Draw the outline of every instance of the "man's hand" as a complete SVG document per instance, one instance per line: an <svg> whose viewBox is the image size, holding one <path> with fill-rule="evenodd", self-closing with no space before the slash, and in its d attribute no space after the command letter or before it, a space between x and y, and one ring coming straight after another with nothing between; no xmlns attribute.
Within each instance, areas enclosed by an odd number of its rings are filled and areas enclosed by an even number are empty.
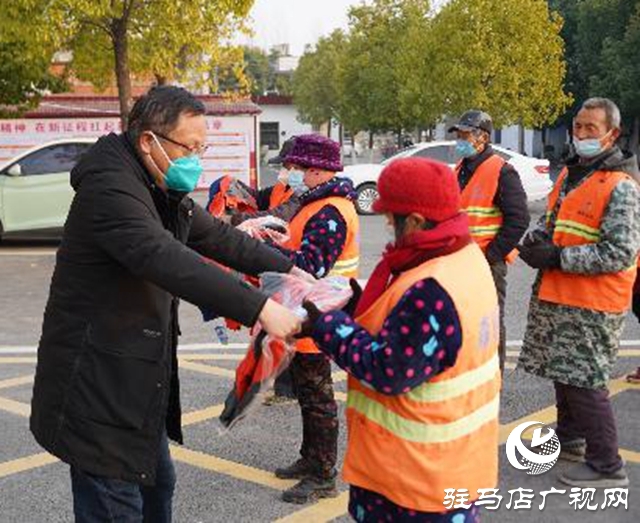
<svg viewBox="0 0 640 523"><path fill-rule="evenodd" d="M548 240L544 240L533 243L525 244L518 246L520 256L527 264L533 268L543 270L561 268L561 254L562 248L554 244Z"/></svg>
<svg viewBox="0 0 640 523"><path fill-rule="evenodd" d="M317 281L315 277L308 273L295 266L290 270L289 274L309 283L313 284Z"/></svg>
<svg viewBox="0 0 640 523"><path fill-rule="evenodd" d="M271 336L280 339L288 339L300 332L302 323L301 319L288 309L269 298L265 304L259 316L258 320L266 332Z"/></svg>

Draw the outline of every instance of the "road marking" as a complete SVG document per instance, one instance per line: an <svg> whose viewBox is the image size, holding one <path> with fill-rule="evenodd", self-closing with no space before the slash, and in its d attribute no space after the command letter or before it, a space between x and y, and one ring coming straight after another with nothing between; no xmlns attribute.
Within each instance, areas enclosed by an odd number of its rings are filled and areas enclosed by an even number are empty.
<svg viewBox="0 0 640 523"><path fill-rule="evenodd" d="M179 359L179 366L180 368L198 372L217 376L222 377L234 379L235 377L235 371L231 370L195 362L183 359Z"/></svg>
<svg viewBox="0 0 640 523"><path fill-rule="evenodd" d="M37 468L54 463L58 462L59 460L51 454L44 452L2 463L0 463L0 477L4 477Z"/></svg>
<svg viewBox="0 0 640 523"><path fill-rule="evenodd" d="M184 354L178 354L178 359L180 360L209 361L239 361L243 360L245 356L241 354L193 354L188 353Z"/></svg>
<svg viewBox="0 0 640 523"><path fill-rule="evenodd" d="M34 374L27 375L8 379L0 380L0 389L10 388L32 383L34 379Z"/></svg>
<svg viewBox="0 0 640 523"><path fill-rule="evenodd" d="M295 484L297 480L283 480L276 478L272 472L252 467L182 447L171 445L171 457L177 461L199 468L226 475L241 480L253 483L278 490L283 490Z"/></svg>
<svg viewBox="0 0 640 523"><path fill-rule="evenodd" d="M233 350L246 349L248 346L248 342L246 343L232 343L224 345L217 343L199 343L179 345L178 352L185 351L225 350ZM33 354L37 353L37 346L27 346L23 345L11 346L6 345L4 346L0 346L0 354Z"/></svg>
<svg viewBox="0 0 640 523"><path fill-rule="evenodd" d="M39 250L27 249L23 250L17 249L0 249L0 256L26 256L30 257L39 256L55 256L57 251L55 250Z"/></svg>
<svg viewBox="0 0 640 523"><path fill-rule="evenodd" d="M224 408L224 404L218 404L206 408L190 412L182 415L182 426L188 426L207 421L214 418L218 418L222 412Z"/></svg>
<svg viewBox="0 0 640 523"><path fill-rule="evenodd" d="M0 410L21 416L26 417L30 417L30 405L25 403L16 401L8 398L0 397Z"/></svg>
<svg viewBox="0 0 640 523"><path fill-rule="evenodd" d="M551 424L556 422L557 414L556 405L554 404L531 414L518 419L509 423L500 426L499 444L504 444L512 430L517 426L526 421L538 421L545 424ZM609 397L611 398L624 391L632 389L640 390L640 386L628 383L623 376L610 382L609 385Z"/></svg>
<svg viewBox="0 0 640 523"><path fill-rule="evenodd" d="M17 364L36 363L37 359L35 356L31 357L16 357L6 356L4 357L0 357L0 364Z"/></svg>
<svg viewBox="0 0 640 523"><path fill-rule="evenodd" d="M348 507L349 492L342 492L336 498L324 499L310 506L275 521L275 523L305 523L319 521L331 521L347 513Z"/></svg>
<svg viewBox="0 0 640 523"><path fill-rule="evenodd" d="M183 344L179 345L178 350L179 356L183 352L189 352L215 350L217 351L222 350L241 350L249 348L249 341L245 343L230 343L225 345L218 343L203 343ZM37 346L28 346L20 345L12 346L10 345L0 346L0 354L33 354L37 353ZM619 343L621 347L632 347L638 350L620 349L619 354L629 357L636 357L640 352L640 340L623 340ZM507 341L507 347L522 347L522 341L520 340ZM519 355L519 351L507 351L507 355L514 356Z"/></svg>

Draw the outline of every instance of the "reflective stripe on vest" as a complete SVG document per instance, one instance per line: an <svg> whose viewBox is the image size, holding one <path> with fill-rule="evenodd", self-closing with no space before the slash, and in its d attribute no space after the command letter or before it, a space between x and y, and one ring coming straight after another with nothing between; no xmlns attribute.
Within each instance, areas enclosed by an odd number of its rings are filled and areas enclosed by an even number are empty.
<svg viewBox="0 0 640 523"><path fill-rule="evenodd" d="M557 212L555 223L551 223L552 216L561 193L567 174L566 168L559 177L548 199L546 219L548 229L553 225L553 243L563 247L570 247L598 243L601 238L600 228L613 190L622 181L631 178L624 172L595 171L564 197ZM558 269L544 271L538 294L539 299L548 302L609 313L624 313L630 306L633 286L637 269L637 261L630 267L617 273L599 274L584 274L568 273Z"/></svg>
<svg viewBox="0 0 640 523"><path fill-rule="evenodd" d="M493 154L479 165L461 194L461 204L469 217L470 232L473 238L480 246L485 251L489 244L498 233L502 225L503 217L501 210L493 204L498 188L500 172L505 162L500 156ZM462 162L456 166L456 176L460 176Z"/></svg>
<svg viewBox="0 0 640 523"><path fill-rule="evenodd" d="M497 352L499 316L495 286L486 260L478 246L471 244L458 252L429 261L399 276L388 290L356 321L374 335L380 331L387 317L408 289L416 283L432 277L443 287L454 302L462 328L463 344L458 353L455 365L409 392L395 396L385 395L350 376L347 407L348 442L343 475L347 482L381 494L403 507L430 512L442 512L444 488L468 488L471 502L478 499L477 489L496 487L498 470L499 395L501 379ZM404 351L404 347L395 347L391 350Z"/></svg>
<svg viewBox="0 0 640 523"><path fill-rule="evenodd" d="M345 243L341 253L328 275L333 276L342 276L350 278L357 278L359 270L359 220L353 202L343 197L330 197L312 202L302 207L291 221L289 226L290 240L285 245L288 249L297 250L301 247L305 227L309 220L318 213L324 207L328 205L336 208L345 221L347 229ZM307 338L297 341L296 346L296 351L306 353L318 353L319 351L311 339Z"/></svg>
<svg viewBox="0 0 640 523"><path fill-rule="evenodd" d="M278 182L273 186L273 188L270 195L269 208L272 209L284 203L290 199L293 194L293 190L282 183Z"/></svg>

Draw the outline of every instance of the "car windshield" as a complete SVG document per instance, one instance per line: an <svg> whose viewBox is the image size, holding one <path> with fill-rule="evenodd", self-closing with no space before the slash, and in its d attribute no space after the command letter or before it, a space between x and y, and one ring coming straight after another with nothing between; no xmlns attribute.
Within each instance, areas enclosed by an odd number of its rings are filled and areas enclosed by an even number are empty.
<svg viewBox="0 0 640 523"><path fill-rule="evenodd" d="M397 153L381 162L381 165L387 165L391 162L397 159L407 157L405 156L410 156L412 152L414 152L417 148L418 147L414 145L403 149Z"/></svg>

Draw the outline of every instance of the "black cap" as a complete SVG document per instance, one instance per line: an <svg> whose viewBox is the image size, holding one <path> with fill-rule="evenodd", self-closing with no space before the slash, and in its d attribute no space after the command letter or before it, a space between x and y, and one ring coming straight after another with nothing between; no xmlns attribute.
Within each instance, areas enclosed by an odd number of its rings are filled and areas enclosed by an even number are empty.
<svg viewBox="0 0 640 523"><path fill-rule="evenodd" d="M268 160L267 165L279 165L283 164L283 160L292 149L296 139L296 137L294 136L284 141L278 154L278 155Z"/></svg>
<svg viewBox="0 0 640 523"><path fill-rule="evenodd" d="M458 123L450 128L449 128L448 132L482 130L490 134L493 129L493 124L491 116L485 112L477 110L469 110L461 116Z"/></svg>

